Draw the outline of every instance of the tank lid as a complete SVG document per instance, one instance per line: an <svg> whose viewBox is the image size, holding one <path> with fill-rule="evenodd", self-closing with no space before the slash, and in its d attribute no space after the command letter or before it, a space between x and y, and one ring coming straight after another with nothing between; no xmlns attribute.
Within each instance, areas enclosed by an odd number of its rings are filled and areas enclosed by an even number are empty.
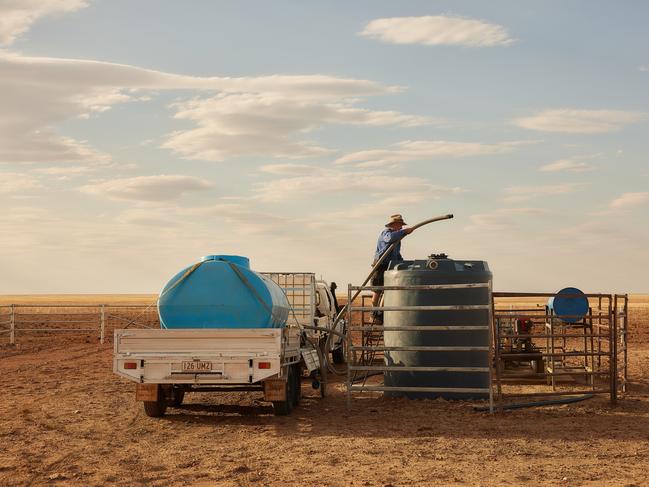
<svg viewBox="0 0 649 487"><path fill-rule="evenodd" d="M212 261L219 261L230 262L242 267L249 269L250 267L250 263L248 258L243 256L229 255L209 255L201 257L201 262Z"/></svg>

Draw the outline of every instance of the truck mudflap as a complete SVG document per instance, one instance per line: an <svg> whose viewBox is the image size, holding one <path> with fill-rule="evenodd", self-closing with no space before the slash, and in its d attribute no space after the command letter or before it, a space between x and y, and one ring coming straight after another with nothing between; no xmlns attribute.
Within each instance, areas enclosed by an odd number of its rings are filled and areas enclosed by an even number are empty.
<svg viewBox="0 0 649 487"><path fill-rule="evenodd" d="M286 400L287 394L286 387L287 389L287 380L284 378L271 378L267 379L263 382L264 386L264 400L269 402L282 401Z"/></svg>
<svg viewBox="0 0 649 487"><path fill-rule="evenodd" d="M144 384L139 383L136 384L135 399L137 401L158 401L159 385L157 384Z"/></svg>

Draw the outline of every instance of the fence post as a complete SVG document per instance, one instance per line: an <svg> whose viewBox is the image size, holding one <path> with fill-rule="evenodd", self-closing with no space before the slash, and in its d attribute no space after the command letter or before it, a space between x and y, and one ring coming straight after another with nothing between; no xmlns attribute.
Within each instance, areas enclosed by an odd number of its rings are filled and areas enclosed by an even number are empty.
<svg viewBox="0 0 649 487"><path fill-rule="evenodd" d="M105 331L105 306L103 303L100 308L100 343L104 345Z"/></svg>
<svg viewBox="0 0 649 487"><path fill-rule="evenodd" d="M10 344L15 344L15 305L11 303L10 310Z"/></svg>

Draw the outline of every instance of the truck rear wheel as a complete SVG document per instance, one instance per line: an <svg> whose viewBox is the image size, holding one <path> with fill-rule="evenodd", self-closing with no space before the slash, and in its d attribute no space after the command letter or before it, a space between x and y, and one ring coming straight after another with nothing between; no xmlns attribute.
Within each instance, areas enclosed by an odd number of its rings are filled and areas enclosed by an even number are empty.
<svg viewBox="0 0 649 487"><path fill-rule="evenodd" d="M273 404L274 414L277 416L283 416L290 415L293 408L294 403L295 375L295 370L293 366L289 366L287 373L286 389L285 400L281 401L274 401Z"/></svg>
<svg viewBox="0 0 649 487"><path fill-rule="evenodd" d="M143 401L145 414L150 417L161 417L166 413L167 403L165 397L165 392L159 384L158 387L158 393L156 401Z"/></svg>

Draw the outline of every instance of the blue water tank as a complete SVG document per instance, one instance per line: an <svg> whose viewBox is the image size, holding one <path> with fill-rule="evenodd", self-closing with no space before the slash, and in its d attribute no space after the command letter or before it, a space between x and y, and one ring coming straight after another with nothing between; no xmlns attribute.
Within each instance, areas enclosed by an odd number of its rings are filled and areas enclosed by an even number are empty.
<svg viewBox="0 0 649 487"><path fill-rule="evenodd" d="M566 287L557 292L554 297L549 298L547 305L549 311L559 318L562 321L569 323L574 323L582 320L589 310L589 304L588 299L582 291L573 287Z"/></svg>
<svg viewBox="0 0 649 487"><path fill-rule="evenodd" d="M164 287L158 300L158 311L162 328L176 329L211 328L282 328L287 322L290 307L286 295L278 285L268 278L251 270L248 258L240 256L218 255L202 257L201 261L178 272Z"/></svg>

